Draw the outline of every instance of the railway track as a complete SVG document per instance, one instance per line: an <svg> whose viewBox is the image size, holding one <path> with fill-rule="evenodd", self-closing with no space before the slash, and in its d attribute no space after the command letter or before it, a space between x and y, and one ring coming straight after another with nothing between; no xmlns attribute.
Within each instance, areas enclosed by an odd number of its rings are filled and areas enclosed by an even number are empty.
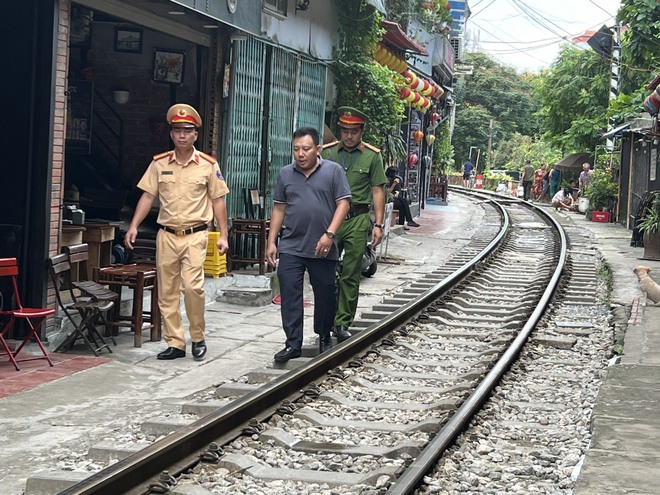
<svg viewBox="0 0 660 495"><path fill-rule="evenodd" d="M545 312L566 263L566 237L554 222L516 202L504 206L485 200L486 222L469 245L444 265L362 315L355 329L363 329L355 337L318 358L288 363L292 370L253 375L252 380L270 378L266 384L233 387L225 387L217 394L233 400L186 427L104 469L61 493L184 493L193 486L226 493L368 493L411 493L434 468L442 453L454 443L514 361Z"/></svg>

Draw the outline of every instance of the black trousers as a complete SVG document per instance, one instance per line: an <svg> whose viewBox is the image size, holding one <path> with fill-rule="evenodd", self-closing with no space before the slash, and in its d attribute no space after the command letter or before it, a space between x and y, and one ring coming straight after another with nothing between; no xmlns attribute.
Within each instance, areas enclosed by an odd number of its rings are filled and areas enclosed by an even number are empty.
<svg viewBox="0 0 660 495"><path fill-rule="evenodd" d="M393 199L394 209L399 211L398 225L403 225L405 221L409 222L413 221L411 213L409 204L407 200L400 195Z"/></svg>
<svg viewBox="0 0 660 495"><path fill-rule="evenodd" d="M336 277L336 261L323 258L308 258L282 253L279 257L279 262L277 272L280 288L282 325L286 336L286 346L298 349L302 348L304 311L303 300L304 274L307 269L314 294L314 332L321 337L328 335L333 325L336 305L335 287Z"/></svg>
<svg viewBox="0 0 660 495"><path fill-rule="evenodd" d="M530 199L533 182L532 180L528 181L526 180L524 181L523 182L523 199L526 201Z"/></svg>

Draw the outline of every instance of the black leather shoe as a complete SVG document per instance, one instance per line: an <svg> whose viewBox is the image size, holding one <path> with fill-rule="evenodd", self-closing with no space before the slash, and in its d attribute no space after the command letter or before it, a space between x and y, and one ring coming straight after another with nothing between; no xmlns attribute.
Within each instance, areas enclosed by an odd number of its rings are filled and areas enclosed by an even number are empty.
<svg viewBox="0 0 660 495"><path fill-rule="evenodd" d="M194 359L197 360L202 360L207 352L207 348L204 339L203 341L197 342L192 342L192 354Z"/></svg>
<svg viewBox="0 0 660 495"><path fill-rule="evenodd" d="M186 351L173 347L169 347L165 350L156 355L158 360L171 360L179 358L182 358L186 356Z"/></svg>
<svg viewBox="0 0 660 495"><path fill-rule="evenodd" d="M409 221L408 223L407 221L407 226L412 227L419 227L421 226L417 223L413 221Z"/></svg>
<svg viewBox="0 0 660 495"><path fill-rule="evenodd" d="M290 359L300 357L302 353L300 349L295 349L288 346L274 355L274 360L277 362L286 362Z"/></svg>
<svg viewBox="0 0 660 495"><path fill-rule="evenodd" d="M348 331L348 327L343 325L340 325L333 327L333 332L339 342L342 342L346 340L352 336Z"/></svg>
<svg viewBox="0 0 660 495"><path fill-rule="evenodd" d="M329 334L324 337L320 338L319 343L319 353L322 353L329 350L333 348L333 343L332 338L330 334Z"/></svg>

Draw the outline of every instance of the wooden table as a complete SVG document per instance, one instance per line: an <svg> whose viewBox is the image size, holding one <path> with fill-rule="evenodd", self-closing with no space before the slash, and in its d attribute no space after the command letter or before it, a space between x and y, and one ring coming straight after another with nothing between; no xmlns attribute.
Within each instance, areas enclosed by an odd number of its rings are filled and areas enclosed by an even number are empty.
<svg viewBox="0 0 660 495"><path fill-rule="evenodd" d="M75 245L83 243L83 234L87 228L81 225L63 225L62 228L61 242L61 246L68 246Z"/></svg>
<svg viewBox="0 0 660 495"><path fill-rule="evenodd" d="M134 347L141 347L143 324L147 323L150 330L150 341L161 341L161 317L158 302L157 272L154 263L138 263L133 264L111 266L102 268L96 267L93 272L93 280L101 284L106 285L119 294L119 298L114 307L108 323L113 329L113 334L116 335L115 327L130 327L134 332ZM122 315L120 311L121 292L123 287L127 287L133 290L133 298L132 311L130 315ZM151 302L149 311L144 309L144 293L147 289L151 291Z"/></svg>
<svg viewBox="0 0 660 495"><path fill-rule="evenodd" d="M115 238L115 229L121 225L120 223L106 223L102 224L84 223L85 230L83 233L83 242L88 244L89 259L88 264L88 273L91 273L95 267L103 267L111 265L112 248L112 244Z"/></svg>

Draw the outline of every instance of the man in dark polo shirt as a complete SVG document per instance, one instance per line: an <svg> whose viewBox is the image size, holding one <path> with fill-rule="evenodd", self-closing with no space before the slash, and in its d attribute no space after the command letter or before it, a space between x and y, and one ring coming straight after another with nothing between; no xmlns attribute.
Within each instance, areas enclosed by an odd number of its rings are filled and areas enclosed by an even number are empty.
<svg viewBox="0 0 660 495"><path fill-rule="evenodd" d="M319 335L319 351L323 352L332 347L330 331L332 327L335 313L335 270L338 251L335 241L335 234L340 227L349 209L351 193L344 171L337 163L321 158L320 136L316 129L304 126L293 133L293 155L295 161L282 169L278 177L273 197L274 203L266 252L266 259L273 267L279 250L279 261L277 272L280 288L282 325L287 338L284 349L274 355L275 362L284 362L301 355L304 311L303 302L304 274L307 269L314 294L314 332ZM279 245L275 244L280 234Z"/></svg>

